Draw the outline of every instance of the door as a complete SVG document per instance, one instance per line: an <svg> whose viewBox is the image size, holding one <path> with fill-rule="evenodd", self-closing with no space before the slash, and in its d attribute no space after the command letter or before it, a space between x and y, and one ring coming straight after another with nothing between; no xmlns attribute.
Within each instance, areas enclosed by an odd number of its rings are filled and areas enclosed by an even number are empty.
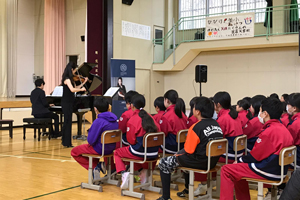
<svg viewBox="0 0 300 200"><path fill-rule="evenodd" d="M154 26L154 34L153 32L154 38L154 63L163 63L164 61L164 46L163 42L164 32L164 28L162 27Z"/></svg>

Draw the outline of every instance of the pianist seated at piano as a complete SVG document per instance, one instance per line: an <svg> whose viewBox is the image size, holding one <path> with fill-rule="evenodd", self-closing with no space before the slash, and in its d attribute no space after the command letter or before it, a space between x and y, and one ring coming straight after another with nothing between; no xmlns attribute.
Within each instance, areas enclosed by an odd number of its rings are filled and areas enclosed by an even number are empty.
<svg viewBox="0 0 300 200"><path fill-rule="evenodd" d="M80 165L88 170L89 164L89 158L81 156L84 154L93 154L97 155L102 154L102 148L104 148L104 155L110 154L114 151L116 147L116 143L107 144L103 147L101 140L101 136L104 131L118 129L117 116L111 112L109 112L109 104L108 100L104 97L97 97L94 101L94 110L97 115L97 119L93 122L90 129L89 129L87 141L88 141L88 144L84 144L74 147L71 152L72 157L77 161ZM99 159L93 159L93 169L94 167L93 174L94 180L100 179L100 170L104 175L106 172L106 164L103 162L99 162Z"/></svg>
<svg viewBox="0 0 300 200"><path fill-rule="evenodd" d="M45 83L43 79L37 79L35 82L35 84L36 88L32 91L30 96L30 100L32 104L32 115L36 118L50 118L54 120L54 132L52 133L52 137L54 138L62 136L62 135L59 131L59 118L57 114L55 114L49 110L49 107L54 106L53 104L49 104L46 99L46 96L44 90L43 91Z"/></svg>

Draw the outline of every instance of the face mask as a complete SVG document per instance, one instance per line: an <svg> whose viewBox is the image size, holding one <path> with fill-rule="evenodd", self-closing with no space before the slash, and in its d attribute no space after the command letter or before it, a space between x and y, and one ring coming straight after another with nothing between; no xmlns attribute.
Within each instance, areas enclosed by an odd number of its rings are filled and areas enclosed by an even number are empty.
<svg viewBox="0 0 300 200"><path fill-rule="evenodd" d="M287 104L286 109L287 113L290 115L292 115L292 111L291 113L288 109L288 105Z"/></svg>
<svg viewBox="0 0 300 200"><path fill-rule="evenodd" d="M263 124L264 124L263 118L260 116L261 112L259 112L258 117L259 121Z"/></svg>

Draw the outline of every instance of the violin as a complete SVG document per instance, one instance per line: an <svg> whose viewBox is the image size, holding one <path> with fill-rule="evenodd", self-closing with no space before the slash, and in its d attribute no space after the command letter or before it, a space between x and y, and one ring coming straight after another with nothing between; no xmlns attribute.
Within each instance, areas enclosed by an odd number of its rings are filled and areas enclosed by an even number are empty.
<svg viewBox="0 0 300 200"><path fill-rule="evenodd" d="M74 77L73 75L73 81L78 82L76 81L84 82L85 81L85 77L79 75L75 75Z"/></svg>

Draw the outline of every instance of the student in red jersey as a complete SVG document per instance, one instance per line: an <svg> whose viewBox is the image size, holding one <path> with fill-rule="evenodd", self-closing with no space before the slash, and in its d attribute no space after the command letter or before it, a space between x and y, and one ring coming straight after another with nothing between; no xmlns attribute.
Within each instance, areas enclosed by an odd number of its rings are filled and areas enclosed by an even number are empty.
<svg viewBox="0 0 300 200"><path fill-rule="evenodd" d="M157 97L154 102L154 106L157 113L157 114L153 116L154 119L158 124L162 116L165 112L166 108L164 105L164 99L161 95L161 97Z"/></svg>
<svg viewBox="0 0 300 200"><path fill-rule="evenodd" d="M123 113L119 119L119 128L122 132L122 143L127 146L129 146L130 145L127 140L126 135L127 123L133 114L133 111L131 109L131 100L134 95L139 94L135 91L130 91L125 94L125 98L126 106L128 110Z"/></svg>
<svg viewBox="0 0 300 200"><path fill-rule="evenodd" d="M219 139L223 138L222 131L218 124L215 120L211 119L213 115L214 111L214 106L212 101L205 97L198 97L194 99L194 105L193 112L195 116L198 120L198 122L192 125L188 132L187 139L185 143L184 148L180 150L177 154L161 159L158 166L160 169L160 174L162 182L163 194L158 200L170 200L170 191L171 173L178 167L183 167L194 168L198 169L207 170L207 163L208 159L206 155L205 156L207 143L212 140ZM181 197L185 197L188 195L189 183L189 174L185 172L185 189L177 194ZM211 168L215 167L218 161L219 157L214 157L211 161Z"/></svg>
<svg viewBox="0 0 300 200"><path fill-rule="evenodd" d="M174 154L177 153L178 149L176 138L178 131L185 129L187 129L187 119L186 115L182 112L182 104L179 99L178 94L175 90L168 90L164 95L164 104L166 108L167 108L165 113L162 117L160 122L160 126L168 127L168 130L164 130L162 131L166 134L165 143L165 152L170 154ZM182 149L184 143L183 142L181 146ZM169 125L164 125L164 123L166 123Z"/></svg>
<svg viewBox="0 0 300 200"><path fill-rule="evenodd" d="M247 110L250 108L250 103L246 100L243 99L238 101L236 107L236 111L238 112L238 116L240 119L242 126L243 127L245 126L249 119L248 119L247 115L248 115L251 113ZM249 112L249 114L247 113Z"/></svg>
<svg viewBox="0 0 300 200"><path fill-rule="evenodd" d="M264 124L263 129L252 150L247 156L243 156L239 158L238 163L223 166L221 169L221 187L220 200L227 200L233 198L234 190L235 189L236 198L243 200L250 200L249 188L246 180L242 180L243 177L258 179L264 179L268 180L279 181L280 179L281 168L279 164L279 153L284 148L293 145L293 138L289 132L279 120L282 112L281 103L277 98L268 98L263 100L259 116L259 121ZM285 166L284 173L286 174L289 166Z"/></svg>
<svg viewBox="0 0 300 200"><path fill-rule="evenodd" d="M292 136L294 141L294 145L297 146L297 168L300 168L300 93L295 93L289 97L287 101L287 110L292 116L292 120L288 125L287 127L290 132Z"/></svg>
<svg viewBox="0 0 300 200"><path fill-rule="evenodd" d="M261 104L261 103L266 97L262 95L256 95L251 99L250 104L251 104L250 109L251 113L253 113L253 118L249 120L246 124L243 129L243 134L247 135L247 151L249 152L252 150L255 143L262 129L263 125L263 124L259 122L258 115L260 110Z"/></svg>
<svg viewBox="0 0 300 200"><path fill-rule="evenodd" d="M155 120L143 109L145 106L145 99L143 95L137 94L132 97L131 109L134 113L127 123L127 139L131 146L123 147L118 149L114 151L114 156L116 167L117 172L122 174L122 182L121 189L124 189L128 188L129 176L129 172L125 172L125 164L122 160L122 158L126 158L139 160L143 160L144 158L143 136L147 133L159 132L160 130L159 124L155 122ZM139 169L143 168L140 175L141 183L145 183L147 179L146 174L146 169L148 169L148 163L143 164L136 164L135 168ZM158 154L159 147L152 147L147 149L147 158L152 159L157 158ZM152 163L154 164L153 169L154 169L156 163Z"/></svg>
<svg viewBox="0 0 300 200"><path fill-rule="evenodd" d="M195 98L191 99L189 104L190 106L190 112L187 124L188 128L189 128L194 124L199 121L198 120L195 116L194 117L193 111L196 98L199 98L197 97L193 97Z"/></svg>
<svg viewBox="0 0 300 200"><path fill-rule="evenodd" d="M233 163L235 158L235 153L233 149L233 143L235 138L243 134L243 132L240 119L238 118L238 114L236 110L231 107L231 98L228 92L219 92L214 95L213 99L215 108L218 115L217 121L221 128L223 133L223 137L228 140L228 163ZM199 176L199 174L197 178L196 175L194 180L201 181L194 193L194 196L205 193L207 190L207 176ZM216 173L212 173L212 181L211 183L213 187L216 186ZM220 157L219 162L226 163L225 155ZM236 153L238 157L242 156L244 151L243 150Z"/></svg>
<svg viewBox="0 0 300 200"><path fill-rule="evenodd" d="M235 109L231 109L231 99L230 95L226 92L219 92L215 94L214 99L215 109L218 114L218 118L217 121L219 124L223 132L223 136L228 140L228 162L230 163L234 162L234 157L233 142L236 137L242 135L243 133L241 123L239 117L238 119L238 114ZM220 158L219 162L225 162L225 156ZM238 153L238 157L242 156L243 152L243 151L239 152Z"/></svg>

